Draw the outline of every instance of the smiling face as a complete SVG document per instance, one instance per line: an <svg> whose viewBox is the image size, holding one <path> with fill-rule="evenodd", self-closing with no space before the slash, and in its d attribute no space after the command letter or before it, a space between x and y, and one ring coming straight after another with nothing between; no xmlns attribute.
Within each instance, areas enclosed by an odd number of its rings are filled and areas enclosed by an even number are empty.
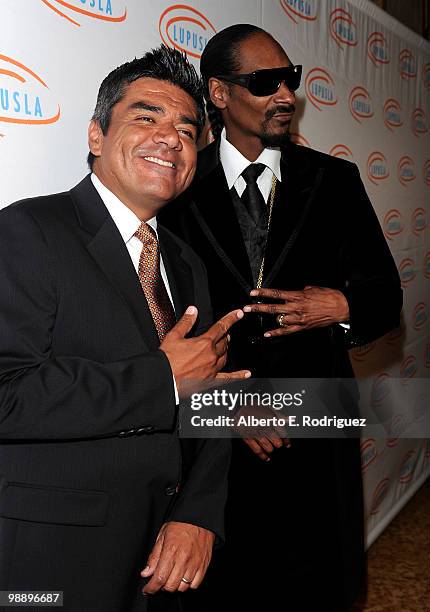
<svg viewBox="0 0 430 612"><path fill-rule="evenodd" d="M147 77L136 80L127 86L124 97L113 107L110 124L107 133L103 134L99 124L92 120L89 129L89 147L95 158L93 170L104 185L109 189L142 220L147 220L157 214L158 210L185 190L189 185L194 175L196 162L196 144L198 128L197 112L195 102L185 91L169 82Z"/></svg>
<svg viewBox="0 0 430 612"><path fill-rule="evenodd" d="M222 111L228 140L251 161L255 160L265 147L272 146L281 146L289 140L289 130L295 107L295 95L283 82L277 91L272 95L260 97L254 96L245 87L235 84L231 84L212 78L209 83L212 102ZM264 33L255 33L241 43L239 51L239 58L240 68L236 73L241 74L251 73L256 70L285 67L292 64L280 45L270 36Z"/></svg>

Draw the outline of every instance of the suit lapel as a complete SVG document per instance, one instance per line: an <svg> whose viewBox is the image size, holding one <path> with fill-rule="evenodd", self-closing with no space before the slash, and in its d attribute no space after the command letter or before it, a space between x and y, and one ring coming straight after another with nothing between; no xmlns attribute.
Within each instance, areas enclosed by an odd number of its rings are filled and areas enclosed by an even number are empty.
<svg viewBox="0 0 430 612"><path fill-rule="evenodd" d="M305 148L297 145L290 145L282 153L281 163L282 183L276 187L282 191L276 199L276 203L273 209L265 260L265 275L263 286L269 286L284 262L300 233L309 213L315 193L321 181L323 170L311 164Z"/></svg>
<svg viewBox="0 0 430 612"><path fill-rule="evenodd" d="M177 320L181 317L188 306L195 303L193 278L191 268L179 245L173 237L170 232L160 225L158 225L158 232L160 247L174 305Z"/></svg>
<svg viewBox="0 0 430 612"><path fill-rule="evenodd" d="M137 275L124 242L117 228L95 188L89 176L88 176L70 192L82 227L90 234L90 238L86 246L89 252L110 282L123 298L134 319L149 350L155 350L159 345L158 335L148 306Z"/></svg>
<svg viewBox="0 0 430 612"><path fill-rule="evenodd" d="M199 153L197 176L192 192L192 209L205 235L223 261L247 292L252 288L252 275L247 254L239 224L234 208L223 169L219 159L219 147L215 142Z"/></svg>

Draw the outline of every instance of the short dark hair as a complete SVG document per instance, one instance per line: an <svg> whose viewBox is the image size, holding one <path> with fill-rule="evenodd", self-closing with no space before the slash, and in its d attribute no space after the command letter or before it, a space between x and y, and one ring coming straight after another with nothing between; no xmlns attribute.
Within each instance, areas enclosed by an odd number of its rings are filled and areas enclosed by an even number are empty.
<svg viewBox="0 0 430 612"><path fill-rule="evenodd" d="M259 34L271 35L260 27L249 24L236 24L222 30L213 36L207 44L201 56L200 71L203 79L204 93L206 101L206 109L211 126L211 130L214 138L218 138L224 126L224 122L221 113L211 101L210 98L208 84L209 78L214 77L220 74L230 74L240 69L240 63L239 52L241 43L252 35Z"/></svg>
<svg viewBox="0 0 430 612"><path fill-rule="evenodd" d="M202 83L194 67L189 62L185 54L175 49L170 48L164 45L160 46L149 51L141 57L125 63L110 72L103 81L99 89L96 106L92 118L99 124L103 134L107 133L110 124L113 107L124 97L128 85L141 78L148 77L169 82L181 88L193 99L196 104L199 136L204 126L205 120L205 114ZM95 157L90 151L87 159L90 169L92 169Z"/></svg>

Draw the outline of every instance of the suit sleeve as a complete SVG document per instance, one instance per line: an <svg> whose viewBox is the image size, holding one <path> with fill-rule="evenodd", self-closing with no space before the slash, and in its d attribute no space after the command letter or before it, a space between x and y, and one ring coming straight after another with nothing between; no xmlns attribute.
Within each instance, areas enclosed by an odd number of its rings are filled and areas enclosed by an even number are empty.
<svg viewBox="0 0 430 612"><path fill-rule="evenodd" d="M402 303L402 293L398 271L386 241L375 212L365 190L357 167L353 164L351 181L348 186L348 191L351 195L350 200L344 204L347 211L347 228L345 237L343 261L346 284L343 292L349 304L350 316L350 330L346 332L346 341L350 348L370 342L399 326Z"/></svg>
<svg viewBox="0 0 430 612"><path fill-rule="evenodd" d="M20 205L13 205L1 211L0 218L0 440L65 439L88 438L131 433L142 427L146 431L171 430L175 427L176 411L171 368L164 352L157 350L112 363L100 363L75 355L57 357L52 354L52 340L55 329L58 301L55 264L41 229L28 211Z"/></svg>
<svg viewBox="0 0 430 612"><path fill-rule="evenodd" d="M217 535L217 544L224 540L224 511L227 494L227 483L231 452L231 441L227 439L200 439L181 438L181 446L183 458L183 475L181 488L174 505L170 512L168 520L194 524L209 530ZM195 256L195 262L194 269L196 273L195 279L196 303L199 309L199 319L194 335L201 335L210 327L213 321L209 295L206 270L201 260Z"/></svg>
<svg viewBox="0 0 430 612"><path fill-rule="evenodd" d="M181 442L184 464L188 464L188 468L185 472L182 487L175 503L169 514L168 520L189 523L202 527L215 533L218 539L218 543L225 540L224 525L224 512L227 495L228 472L231 458L231 441L227 439L190 439L186 440L182 439Z"/></svg>

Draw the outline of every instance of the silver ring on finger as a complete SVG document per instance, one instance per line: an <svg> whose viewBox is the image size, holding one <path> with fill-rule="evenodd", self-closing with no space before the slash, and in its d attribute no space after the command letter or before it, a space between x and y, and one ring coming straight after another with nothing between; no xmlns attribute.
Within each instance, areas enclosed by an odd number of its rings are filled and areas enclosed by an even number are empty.
<svg viewBox="0 0 430 612"><path fill-rule="evenodd" d="M284 317L286 316L285 313L284 313L277 316L277 321L280 327L286 327L289 325L286 323L284 323Z"/></svg>
<svg viewBox="0 0 430 612"><path fill-rule="evenodd" d="M181 580L183 582L186 584L191 584L192 582L192 580L189 580L184 577L182 577Z"/></svg>

